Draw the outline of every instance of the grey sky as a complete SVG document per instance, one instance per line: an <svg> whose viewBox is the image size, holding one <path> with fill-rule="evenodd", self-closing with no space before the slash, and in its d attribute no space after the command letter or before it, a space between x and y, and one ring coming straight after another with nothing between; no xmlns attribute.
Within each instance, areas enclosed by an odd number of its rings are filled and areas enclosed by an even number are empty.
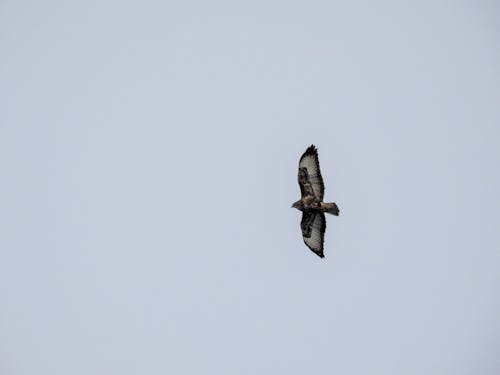
<svg viewBox="0 0 500 375"><path fill-rule="evenodd" d="M5 374L417 374L498 374L500 370L500 240L499 227L500 197L500 7L493 1L407 3L379 2L275 1L228 2L17 1L1 0L0 13L0 373ZM324 260L319 259L304 246L299 230L300 213L289 207L300 196L296 180L298 157L312 143L318 146L326 190L325 199L340 204L341 217L328 217Z"/></svg>

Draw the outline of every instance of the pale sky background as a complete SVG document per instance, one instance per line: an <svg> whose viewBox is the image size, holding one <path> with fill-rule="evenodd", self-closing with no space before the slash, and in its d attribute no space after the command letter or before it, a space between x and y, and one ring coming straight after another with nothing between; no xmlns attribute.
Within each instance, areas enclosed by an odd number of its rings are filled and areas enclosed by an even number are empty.
<svg viewBox="0 0 500 375"><path fill-rule="evenodd" d="M500 5L497 1L415 2L249 1L0 1L0 375L177 374L454 374L500 374ZM327 198L340 204L341 217L328 216L324 260L314 255L303 244L299 227L301 214L289 206L300 196L296 179L298 158L310 143L318 145Z"/></svg>

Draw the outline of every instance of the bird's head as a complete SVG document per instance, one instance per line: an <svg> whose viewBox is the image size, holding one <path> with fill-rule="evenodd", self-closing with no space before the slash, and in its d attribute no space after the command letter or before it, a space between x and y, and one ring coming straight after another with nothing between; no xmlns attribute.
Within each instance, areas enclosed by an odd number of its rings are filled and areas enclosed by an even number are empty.
<svg viewBox="0 0 500 375"><path fill-rule="evenodd" d="M301 210L303 207L304 206L302 200L297 200L299 201L294 202L291 207L292 208L297 208L295 209Z"/></svg>

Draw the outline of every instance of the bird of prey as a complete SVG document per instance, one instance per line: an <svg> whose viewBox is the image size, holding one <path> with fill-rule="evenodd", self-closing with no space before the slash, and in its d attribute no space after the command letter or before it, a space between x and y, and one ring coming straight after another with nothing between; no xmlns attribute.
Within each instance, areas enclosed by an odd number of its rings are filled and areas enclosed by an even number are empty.
<svg viewBox="0 0 500 375"><path fill-rule="evenodd" d="M324 235L326 227L326 221L324 213L328 213L337 216L339 215L339 209L336 203L327 203L323 202L324 190L324 185L320 170L317 148L313 145L310 145L300 158L298 172L298 181L301 192L301 199L293 203L292 207L302 211L301 229L304 242L310 250L320 257L324 258Z"/></svg>

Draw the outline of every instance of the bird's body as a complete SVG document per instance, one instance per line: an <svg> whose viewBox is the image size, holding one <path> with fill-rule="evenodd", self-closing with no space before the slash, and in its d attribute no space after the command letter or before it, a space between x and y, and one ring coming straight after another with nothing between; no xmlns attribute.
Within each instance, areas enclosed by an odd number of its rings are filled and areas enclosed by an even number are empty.
<svg viewBox="0 0 500 375"><path fill-rule="evenodd" d="M301 224L302 233L305 244L315 253L320 257L324 257L323 249L324 235L326 224L324 213L329 213L338 216L339 212L338 206L334 203L323 202L324 189L324 185L319 166L319 162L317 150L315 146L311 145L304 153L300 159L299 163L298 180L301 192L301 198L291 206L303 212Z"/></svg>
<svg viewBox="0 0 500 375"><path fill-rule="evenodd" d="M297 202L295 202L293 207L298 209L303 212L317 212L328 213L338 215L338 208L336 203L319 202L315 200L313 196L309 196L302 198Z"/></svg>

